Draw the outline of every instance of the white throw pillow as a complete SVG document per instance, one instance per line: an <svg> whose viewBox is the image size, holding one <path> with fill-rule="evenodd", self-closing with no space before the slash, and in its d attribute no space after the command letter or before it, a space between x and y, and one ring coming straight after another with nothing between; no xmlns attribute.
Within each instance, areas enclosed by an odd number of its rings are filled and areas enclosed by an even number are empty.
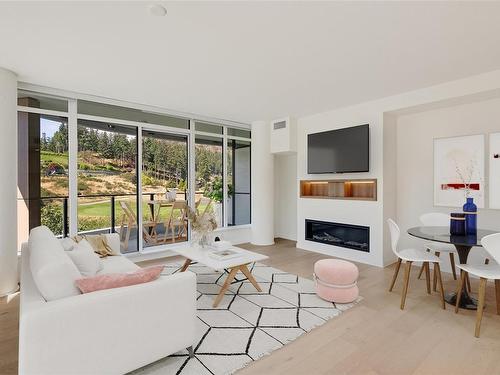
<svg viewBox="0 0 500 375"><path fill-rule="evenodd" d="M95 253L93 248L87 240L83 239L73 247L73 250L67 252L67 253L82 275L86 277L96 275L96 273L102 269L102 263L100 257Z"/></svg>
<svg viewBox="0 0 500 375"><path fill-rule="evenodd" d="M66 237L60 240L60 241L65 251L69 251L73 249L73 247L77 244L72 238Z"/></svg>
<svg viewBox="0 0 500 375"><path fill-rule="evenodd" d="M31 230L28 242L30 263L30 269L35 283L38 289L45 300L50 301L81 294L75 284L76 280L82 277L76 266L68 256L61 243L47 227L41 226Z"/></svg>

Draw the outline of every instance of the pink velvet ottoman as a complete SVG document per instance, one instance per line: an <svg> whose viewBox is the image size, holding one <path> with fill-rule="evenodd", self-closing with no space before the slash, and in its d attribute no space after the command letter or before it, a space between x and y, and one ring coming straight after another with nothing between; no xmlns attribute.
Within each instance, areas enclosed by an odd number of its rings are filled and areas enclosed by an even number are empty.
<svg viewBox="0 0 500 375"><path fill-rule="evenodd" d="M344 260L334 259L323 259L316 262L314 266L314 278L316 286L316 292L318 296L327 301L341 303L349 303L355 301L360 293L357 285L357 281L359 274L358 268L352 263Z"/></svg>

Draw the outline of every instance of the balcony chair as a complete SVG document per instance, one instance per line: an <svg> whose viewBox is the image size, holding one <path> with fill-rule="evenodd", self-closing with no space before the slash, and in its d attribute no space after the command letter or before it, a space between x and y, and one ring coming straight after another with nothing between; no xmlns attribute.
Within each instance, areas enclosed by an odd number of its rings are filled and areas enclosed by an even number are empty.
<svg viewBox="0 0 500 375"><path fill-rule="evenodd" d="M481 239L481 243L486 252L498 263L496 264L483 264L477 265L459 264L458 268L462 271L459 286L457 292L457 296L455 309L455 313L458 313L461 294L465 283L469 273L480 278L478 297L478 304L476 316L475 333L475 337L479 338L480 334L480 329L485 303L485 292L488 279L494 280L495 284L497 314L500 315L500 233L489 235Z"/></svg>
<svg viewBox="0 0 500 375"><path fill-rule="evenodd" d="M436 256L423 250L409 248L409 249L398 250L398 244L400 237L400 230L397 224L391 219L387 219L391 237L391 244L392 250L398 259L392 281L389 290L391 292L395 284L402 261L406 261L406 266L404 284L401 299L400 309L404 310L406 298L408 288L412 262L422 262L425 270L427 286L427 293L431 295L430 276L430 262L434 263L434 268L436 271L437 279L439 282L442 309L445 309L444 291L441 277L440 266L440 259Z"/></svg>
<svg viewBox="0 0 500 375"><path fill-rule="evenodd" d="M163 243L166 243L168 237L168 231L171 230L171 239L175 244L175 240L181 238L183 234L187 234L188 223L187 218L187 201L175 201L171 206L171 210L168 219L164 222L165 232L163 239ZM176 228L177 230L177 237L176 234Z"/></svg>
<svg viewBox="0 0 500 375"><path fill-rule="evenodd" d="M203 215L207 212L208 212L211 207L212 201L212 199L207 197L201 197L195 204L196 213L199 215ZM205 206L204 210L203 207L203 206ZM202 211L199 210L202 209Z"/></svg>
<svg viewBox="0 0 500 375"><path fill-rule="evenodd" d="M120 206L123 212L121 220L119 235L120 233L120 241L122 248L126 251L128 248L130 235L132 228L138 228L137 220L135 214L130 207L129 203L124 201L119 201ZM148 244L157 244L157 236L156 229L157 223L154 221L144 221L142 230L143 236L144 241Z"/></svg>

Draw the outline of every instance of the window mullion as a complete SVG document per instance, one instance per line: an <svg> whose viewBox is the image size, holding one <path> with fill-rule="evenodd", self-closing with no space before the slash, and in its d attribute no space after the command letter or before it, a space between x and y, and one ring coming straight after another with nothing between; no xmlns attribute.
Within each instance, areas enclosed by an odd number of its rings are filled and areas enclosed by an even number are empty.
<svg viewBox="0 0 500 375"><path fill-rule="evenodd" d="M228 213L227 207L228 197L227 178L228 174L228 168L227 145L227 127L223 127L223 169L222 167L223 173L223 226L226 227L228 226L228 217L227 213Z"/></svg>
<svg viewBox="0 0 500 375"><path fill-rule="evenodd" d="M69 204L69 234L71 237L76 235L78 231L78 212L77 208L78 204L78 132L77 109L77 101L71 98L68 102L68 155L69 159L68 164L69 184L68 188Z"/></svg>

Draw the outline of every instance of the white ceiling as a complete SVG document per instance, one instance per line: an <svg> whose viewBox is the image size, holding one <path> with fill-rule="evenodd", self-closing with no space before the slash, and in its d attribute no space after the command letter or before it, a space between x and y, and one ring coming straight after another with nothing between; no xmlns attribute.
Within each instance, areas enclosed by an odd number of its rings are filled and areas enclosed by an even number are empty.
<svg viewBox="0 0 500 375"><path fill-rule="evenodd" d="M475 2L370 2L273 3L269 2L198 3L190 2L163 3L168 11L167 17L152 17L148 12L149 2L90 2L86 3L42 2L0 2L0 65L18 73L19 80L74 91L244 122L281 117L285 115L305 115L399 93L500 68L500 2Z"/></svg>

